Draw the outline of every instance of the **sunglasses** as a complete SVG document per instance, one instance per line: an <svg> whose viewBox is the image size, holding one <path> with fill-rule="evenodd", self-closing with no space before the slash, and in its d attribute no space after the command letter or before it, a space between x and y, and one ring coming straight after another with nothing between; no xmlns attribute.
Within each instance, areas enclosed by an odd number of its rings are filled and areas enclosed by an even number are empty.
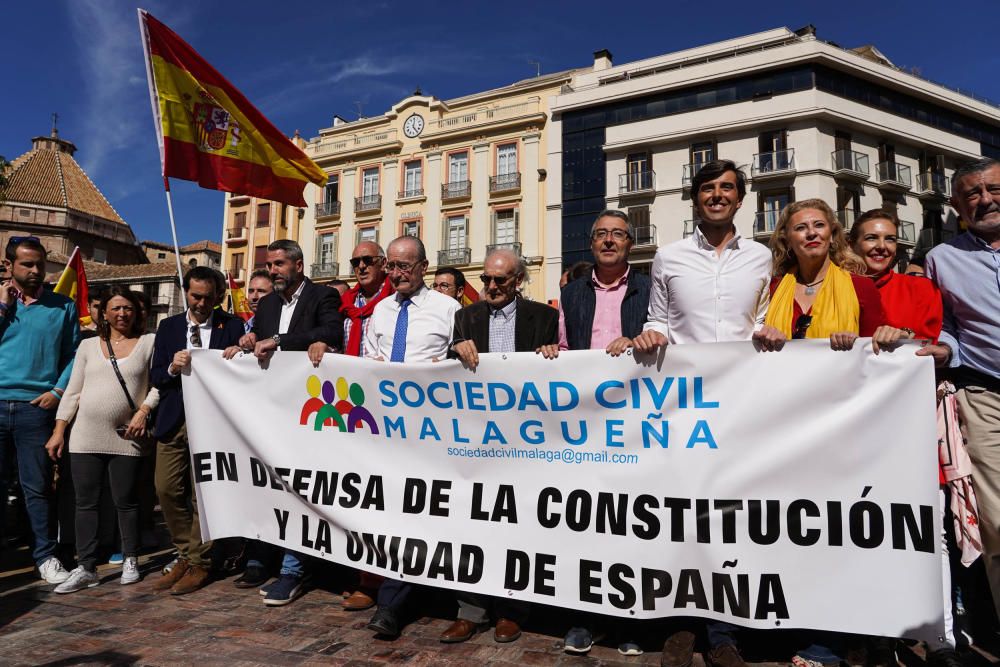
<svg viewBox="0 0 1000 667"><path fill-rule="evenodd" d="M798 317L794 325L792 339L804 339L807 331L812 322L813 316L804 314Z"/></svg>
<svg viewBox="0 0 1000 667"><path fill-rule="evenodd" d="M499 287L503 287L505 285L511 280L512 276L491 276L484 274L480 276L480 280L483 282L484 286L489 286L490 283L494 281L498 288Z"/></svg>
<svg viewBox="0 0 1000 667"><path fill-rule="evenodd" d="M40 239L35 236L13 236L8 239L7 245L16 245L25 242L29 242L40 243Z"/></svg>
<svg viewBox="0 0 1000 667"><path fill-rule="evenodd" d="M357 257L351 258L350 261L351 266L356 269L363 263L367 266L371 266L374 265L383 259L381 256L374 256L365 255Z"/></svg>

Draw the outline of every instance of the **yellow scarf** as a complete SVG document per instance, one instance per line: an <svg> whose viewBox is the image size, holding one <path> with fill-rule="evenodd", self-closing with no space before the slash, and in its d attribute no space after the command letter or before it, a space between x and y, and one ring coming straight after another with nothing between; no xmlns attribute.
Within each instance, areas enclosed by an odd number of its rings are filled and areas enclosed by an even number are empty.
<svg viewBox="0 0 1000 667"><path fill-rule="evenodd" d="M811 310L812 321L806 332L806 338L829 338L831 333L844 332L859 332L860 305L849 272L831 263ZM788 338L792 338L795 288L796 282L793 273L786 273L771 299L765 323L776 328Z"/></svg>

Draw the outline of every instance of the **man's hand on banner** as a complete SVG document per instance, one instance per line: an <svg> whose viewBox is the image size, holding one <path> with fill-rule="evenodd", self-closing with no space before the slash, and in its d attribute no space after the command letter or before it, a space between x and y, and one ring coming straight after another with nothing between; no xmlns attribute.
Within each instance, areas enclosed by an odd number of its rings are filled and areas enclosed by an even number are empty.
<svg viewBox="0 0 1000 667"><path fill-rule="evenodd" d="M307 350L308 357L314 368L318 367L323 358L323 355L327 353L332 353L336 351L326 343L322 341L317 341L310 345Z"/></svg>
<svg viewBox="0 0 1000 667"><path fill-rule="evenodd" d="M916 351L916 356L931 356L934 360L936 367L946 367L950 362L953 352L950 346L943 344L936 344L934 345L928 345L921 348Z"/></svg>
<svg viewBox="0 0 1000 667"><path fill-rule="evenodd" d="M479 362L478 351L473 340L464 340L454 344L452 349L458 357L470 370L474 370L478 365Z"/></svg>
<svg viewBox="0 0 1000 667"><path fill-rule="evenodd" d="M900 339L908 339L913 337L913 331L900 329L887 325L882 325L877 328L872 337L872 345L873 351L877 356L882 348L890 351L898 347Z"/></svg>
<svg viewBox="0 0 1000 667"><path fill-rule="evenodd" d="M276 341L272 338L268 338L257 342L253 348L254 354L259 360L264 361L268 360L277 349L278 346ZM248 334L248 336L253 336L253 334Z"/></svg>
<svg viewBox="0 0 1000 667"><path fill-rule="evenodd" d="M243 348L237 345L236 345L225 348L223 352L223 358L229 360L233 358L240 353L247 352Z"/></svg>
<svg viewBox="0 0 1000 667"><path fill-rule="evenodd" d="M238 342L238 346L244 350L249 351L253 351L256 345L257 341L256 335L252 332L246 334L240 338Z"/></svg>
<svg viewBox="0 0 1000 667"><path fill-rule="evenodd" d="M186 350L181 350L176 352L172 361L168 368L168 373L175 376L182 373L182 372L190 367L191 359L190 351Z"/></svg>
<svg viewBox="0 0 1000 667"><path fill-rule="evenodd" d="M645 330L632 341L636 351L644 353L652 353L657 351L660 347L664 347L668 344L666 336L658 331L652 330Z"/></svg>
<svg viewBox="0 0 1000 667"><path fill-rule="evenodd" d="M558 344L550 344L541 346L536 350L536 354L540 354L547 359L554 359L558 357L559 353L559 348Z"/></svg>
<svg viewBox="0 0 1000 667"><path fill-rule="evenodd" d="M634 346L631 339L627 337L620 337L610 342L606 349L606 352L613 357L618 357L628 349Z"/></svg>
<svg viewBox="0 0 1000 667"><path fill-rule="evenodd" d="M758 350L767 351L780 351L783 347L787 339L781 331L770 325L765 325L752 334L752 340Z"/></svg>

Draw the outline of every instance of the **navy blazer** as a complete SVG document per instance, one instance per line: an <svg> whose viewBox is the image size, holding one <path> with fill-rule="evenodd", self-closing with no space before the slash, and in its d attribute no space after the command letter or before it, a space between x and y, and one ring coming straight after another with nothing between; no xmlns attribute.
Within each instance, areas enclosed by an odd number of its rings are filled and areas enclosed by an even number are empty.
<svg viewBox="0 0 1000 667"><path fill-rule="evenodd" d="M558 343L558 311L547 305L526 300L518 297L516 301L515 336L515 352L534 352L539 346ZM471 339L475 344L478 352L489 353L489 326L490 310L487 301L481 300L456 312L453 339L454 343ZM455 358L457 356L449 349L449 357Z"/></svg>
<svg viewBox="0 0 1000 667"><path fill-rule="evenodd" d="M185 418L181 382L180 376L172 376L167 372L175 353L187 348L187 310L181 313L167 318L160 323L155 336L151 370L151 384L158 389L160 396L153 432L153 436L160 440L167 440L183 423ZM240 338L244 333L243 321L217 308L213 313L213 322L209 348L221 350L238 344Z"/></svg>
<svg viewBox="0 0 1000 667"><path fill-rule="evenodd" d="M280 350L305 351L314 342L322 341L340 353L344 348L343 339L344 333L343 316L340 312L341 301L339 292L333 288L316 284L306 277L305 282L291 319L288 332L280 334L281 339ZM252 331L260 341L279 333L280 318L284 300L276 291L261 298L254 318Z"/></svg>

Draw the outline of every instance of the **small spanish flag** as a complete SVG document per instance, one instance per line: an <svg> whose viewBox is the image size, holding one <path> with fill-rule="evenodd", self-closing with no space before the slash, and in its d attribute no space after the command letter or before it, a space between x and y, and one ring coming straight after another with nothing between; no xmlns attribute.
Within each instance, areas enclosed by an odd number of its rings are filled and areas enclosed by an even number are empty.
<svg viewBox="0 0 1000 667"><path fill-rule="evenodd" d="M138 9L140 28L144 49L151 102L159 144L163 176L198 182L202 187L258 197L300 207L305 206L303 191L308 181L322 186L328 180L325 172L273 125L226 79L175 33L144 10Z"/></svg>
<svg viewBox="0 0 1000 667"><path fill-rule="evenodd" d="M479 301L479 294L469 282L466 282L460 301L463 307L470 305Z"/></svg>
<svg viewBox="0 0 1000 667"><path fill-rule="evenodd" d="M231 312L245 321L249 321L253 317L253 313L251 309L243 289L237 286L236 282L227 271L227 278L230 295L232 311Z"/></svg>
<svg viewBox="0 0 1000 667"><path fill-rule="evenodd" d="M81 325L88 326L93 322L89 313L88 296L88 288L83 261L78 247L75 247L53 291L74 300Z"/></svg>

